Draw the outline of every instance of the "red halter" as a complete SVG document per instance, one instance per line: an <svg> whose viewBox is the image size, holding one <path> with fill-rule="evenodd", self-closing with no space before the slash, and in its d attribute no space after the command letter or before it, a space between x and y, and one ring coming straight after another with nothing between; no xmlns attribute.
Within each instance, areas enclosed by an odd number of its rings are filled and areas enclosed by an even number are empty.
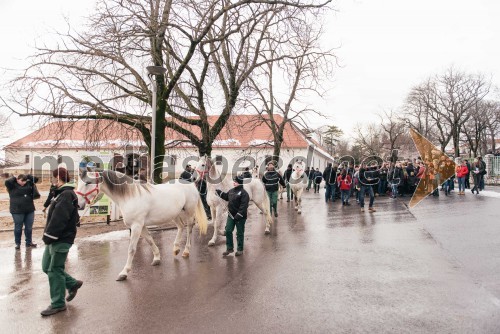
<svg viewBox="0 0 500 334"><path fill-rule="evenodd" d="M96 199L99 193L99 182L96 182L96 187L86 193L78 192L80 191L75 191L76 194L82 196L88 205L93 204L91 200L89 200L88 196L93 193L96 192L96 194L94 198L94 200Z"/></svg>

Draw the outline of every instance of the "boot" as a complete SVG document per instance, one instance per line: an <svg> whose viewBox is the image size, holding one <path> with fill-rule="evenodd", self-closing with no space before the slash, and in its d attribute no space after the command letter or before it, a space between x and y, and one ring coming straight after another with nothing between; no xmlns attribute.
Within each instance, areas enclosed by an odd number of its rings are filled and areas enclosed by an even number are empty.
<svg viewBox="0 0 500 334"><path fill-rule="evenodd" d="M234 251L233 249L229 249L225 251L225 253L224 251L222 255L225 256L226 256L234 252Z"/></svg>

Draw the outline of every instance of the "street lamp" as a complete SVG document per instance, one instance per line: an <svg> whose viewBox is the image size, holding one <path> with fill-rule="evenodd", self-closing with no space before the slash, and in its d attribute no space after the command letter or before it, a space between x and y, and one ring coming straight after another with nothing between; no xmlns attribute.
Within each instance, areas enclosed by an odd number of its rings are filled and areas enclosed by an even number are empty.
<svg viewBox="0 0 500 334"><path fill-rule="evenodd" d="M156 125L157 93L157 89L156 76L161 75L165 75L166 69L161 66L148 66L147 69L150 79L152 82L152 118L151 133L151 137L150 168L150 173L151 183L155 182L154 181L154 175L155 155L155 151ZM155 77L153 80L153 75Z"/></svg>

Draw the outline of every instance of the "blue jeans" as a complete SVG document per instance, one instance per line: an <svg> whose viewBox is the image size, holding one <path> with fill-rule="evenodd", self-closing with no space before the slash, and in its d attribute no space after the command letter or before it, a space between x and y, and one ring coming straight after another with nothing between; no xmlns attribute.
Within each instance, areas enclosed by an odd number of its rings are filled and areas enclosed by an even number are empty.
<svg viewBox="0 0 500 334"><path fill-rule="evenodd" d="M379 195L384 195L386 194L387 184L387 180L380 180L378 186L378 191Z"/></svg>
<svg viewBox="0 0 500 334"><path fill-rule="evenodd" d="M32 245L32 230L34 219L34 212L29 212L31 213L15 214L13 212L12 216L14 221L14 233L15 241L16 245L20 245L21 241L22 231L24 224L25 232L25 237L26 245Z"/></svg>
<svg viewBox="0 0 500 334"><path fill-rule="evenodd" d="M398 188L399 184L393 184L391 183L392 196L395 197L397 197L398 192Z"/></svg>
<svg viewBox="0 0 500 334"><path fill-rule="evenodd" d="M327 202L331 199L333 203L335 200L335 194L336 190L335 188L335 184L331 184L327 183L326 184L325 201Z"/></svg>
<svg viewBox="0 0 500 334"><path fill-rule="evenodd" d="M465 177L458 177L458 182L459 192L464 191L465 191ZM450 180L446 181L449 182L450 182Z"/></svg>
<svg viewBox="0 0 500 334"><path fill-rule="evenodd" d="M347 203L349 199L350 191L351 190L341 190L341 199L343 203Z"/></svg>
<svg viewBox="0 0 500 334"><path fill-rule="evenodd" d="M373 187L370 185L361 185L360 188L359 196L359 200L361 208L365 207L364 206L364 198L367 191L369 192L370 200L369 204L369 208L373 207L374 197Z"/></svg>

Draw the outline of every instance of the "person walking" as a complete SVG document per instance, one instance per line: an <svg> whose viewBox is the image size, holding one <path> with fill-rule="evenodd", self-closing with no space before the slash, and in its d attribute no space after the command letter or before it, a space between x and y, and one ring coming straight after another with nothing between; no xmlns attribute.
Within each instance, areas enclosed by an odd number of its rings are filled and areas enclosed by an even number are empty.
<svg viewBox="0 0 500 334"><path fill-rule="evenodd" d="M444 177L448 176L448 177L444 182L442 185L442 189L444 190L446 196L450 195L449 194L452 189L452 184L453 184L456 171L453 170L453 166L451 163L451 159L450 161L449 159L445 161L444 166L442 169L441 173ZM456 168L457 168L461 167L458 164Z"/></svg>
<svg viewBox="0 0 500 334"><path fill-rule="evenodd" d="M291 176L293 172L293 168L292 164L289 164L286 171L284 173L284 179L286 184L287 198L287 202L290 202L290 200L293 200L293 193L291 190L290 184L289 184Z"/></svg>
<svg viewBox="0 0 500 334"><path fill-rule="evenodd" d="M389 172L388 178L390 186L391 186L391 198L396 199L398 194L398 188L403 181L403 177L404 177L401 165L398 161Z"/></svg>
<svg viewBox="0 0 500 334"><path fill-rule="evenodd" d="M480 164L480 169L479 167L480 173L479 190L482 191L484 190L484 177L487 173L486 168L486 164L483 160L481 156L478 156L478 161Z"/></svg>
<svg viewBox="0 0 500 334"><path fill-rule="evenodd" d="M65 272L65 263L70 249L73 243L77 233L77 225L79 221L78 206L78 200L74 190L74 184L68 182L71 180L68 172L65 168L60 167L52 172L54 182L57 186L55 193L55 197L50 205L43 236L43 240L46 245L42 260L42 271L47 274L49 280L51 303L47 308L41 312L41 316L49 316L57 313L66 310L65 295L65 290L68 290L67 302L74 299L78 291L83 286L83 281L75 279Z"/></svg>
<svg viewBox="0 0 500 334"><path fill-rule="evenodd" d="M38 245L32 241L32 230L34 221L35 207L34 203L35 191L34 184L38 182L38 178L31 175L20 174L16 177L11 177L4 182L9 195L10 203L9 209L14 221L14 229L15 249L18 250L20 249L22 233L24 225L25 244L26 248L34 248Z"/></svg>
<svg viewBox="0 0 500 334"><path fill-rule="evenodd" d="M186 165L185 169L181 174L179 178L179 179L184 181L191 182L193 181L193 171L190 164L189 164L187 165Z"/></svg>
<svg viewBox="0 0 500 334"><path fill-rule="evenodd" d="M350 190L351 188L352 180L351 176L347 173L347 169L345 168L344 168L339 176L338 175L337 182L339 183L339 187L341 192L341 197L342 205L345 206L350 206L349 202L348 204Z"/></svg>
<svg viewBox="0 0 500 334"><path fill-rule="evenodd" d="M465 187L466 189L470 189L470 181L471 165L467 159L465 160L466 166L468 170L467 174L465 176Z"/></svg>
<svg viewBox="0 0 500 334"><path fill-rule="evenodd" d="M207 216L207 219L211 220L212 219L210 206L209 206L206 198L207 196L206 174L202 173L204 174L200 175L199 179L195 181L195 185L198 191L204 207L205 212Z"/></svg>
<svg viewBox="0 0 500 334"><path fill-rule="evenodd" d="M359 202L362 212L364 212L364 200L366 192L368 192L370 197L369 208L369 212L377 212L373 207L374 201L374 196L373 185L378 182L378 171L374 170L367 169L365 164L363 162L359 170L359 177L358 175L360 187L359 198Z"/></svg>
<svg viewBox="0 0 500 334"><path fill-rule="evenodd" d="M264 184L270 200L270 211L272 215L274 208L274 217L278 217L277 207L278 195L278 184L281 184L282 188L286 186L285 182L281 175L275 170L275 166L273 162L269 162L267 166L267 170L262 177L262 181Z"/></svg>
<svg viewBox="0 0 500 334"><path fill-rule="evenodd" d="M483 169L482 170L482 165L478 159L474 159L474 162L472 168L474 169L472 170L474 182L474 186L471 190L471 191L474 195L475 190L477 195L478 194L479 194L480 181L481 181Z"/></svg>
<svg viewBox="0 0 500 334"><path fill-rule="evenodd" d="M244 234L249 202L249 195L243 187L244 178L241 176L235 176L233 179L234 188L230 189L227 193L220 190L221 189L216 189L216 193L219 197L228 202L228 215L225 228L226 242L226 251L222 253L224 257L234 252L233 235L234 228L236 227L237 250L234 256L239 256L243 255L244 247Z"/></svg>
<svg viewBox="0 0 500 334"><path fill-rule="evenodd" d="M321 172L320 170L319 172L319 168L316 168L316 170L314 173L314 193L319 193L320 187L320 185L322 181L323 176Z"/></svg>
<svg viewBox="0 0 500 334"><path fill-rule="evenodd" d="M337 177L337 166L332 166L332 163L328 163L322 175L323 179L325 182L325 186L326 190L325 193L325 201L328 202L330 201L335 202L336 189Z"/></svg>
<svg viewBox="0 0 500 334"><path fill-rule="evenodd" d="M469 171L467 168L466 162L462 160L462 163L456 167L456 175L458 182L459 191L458 195L465 195L465 178Z"/></svg>
<svg viewBox="0 0 500 334"><path fill-rule="evenodd" d="M385 196L386 194L387 189L388 171L389 173L386 163L383 163L379 171L379 177L378 192L379 196Z"/></svg>
<svg viewBox="0 0 500 334"><path fill-rule="evenodd" d="M313 166L309 169L309 167L306 170L307 175L308 175L308 184L306 188L306 191L309 191L313 183L315 171ZM307 173L308 169L309 171L309 173Z"/></svg>

